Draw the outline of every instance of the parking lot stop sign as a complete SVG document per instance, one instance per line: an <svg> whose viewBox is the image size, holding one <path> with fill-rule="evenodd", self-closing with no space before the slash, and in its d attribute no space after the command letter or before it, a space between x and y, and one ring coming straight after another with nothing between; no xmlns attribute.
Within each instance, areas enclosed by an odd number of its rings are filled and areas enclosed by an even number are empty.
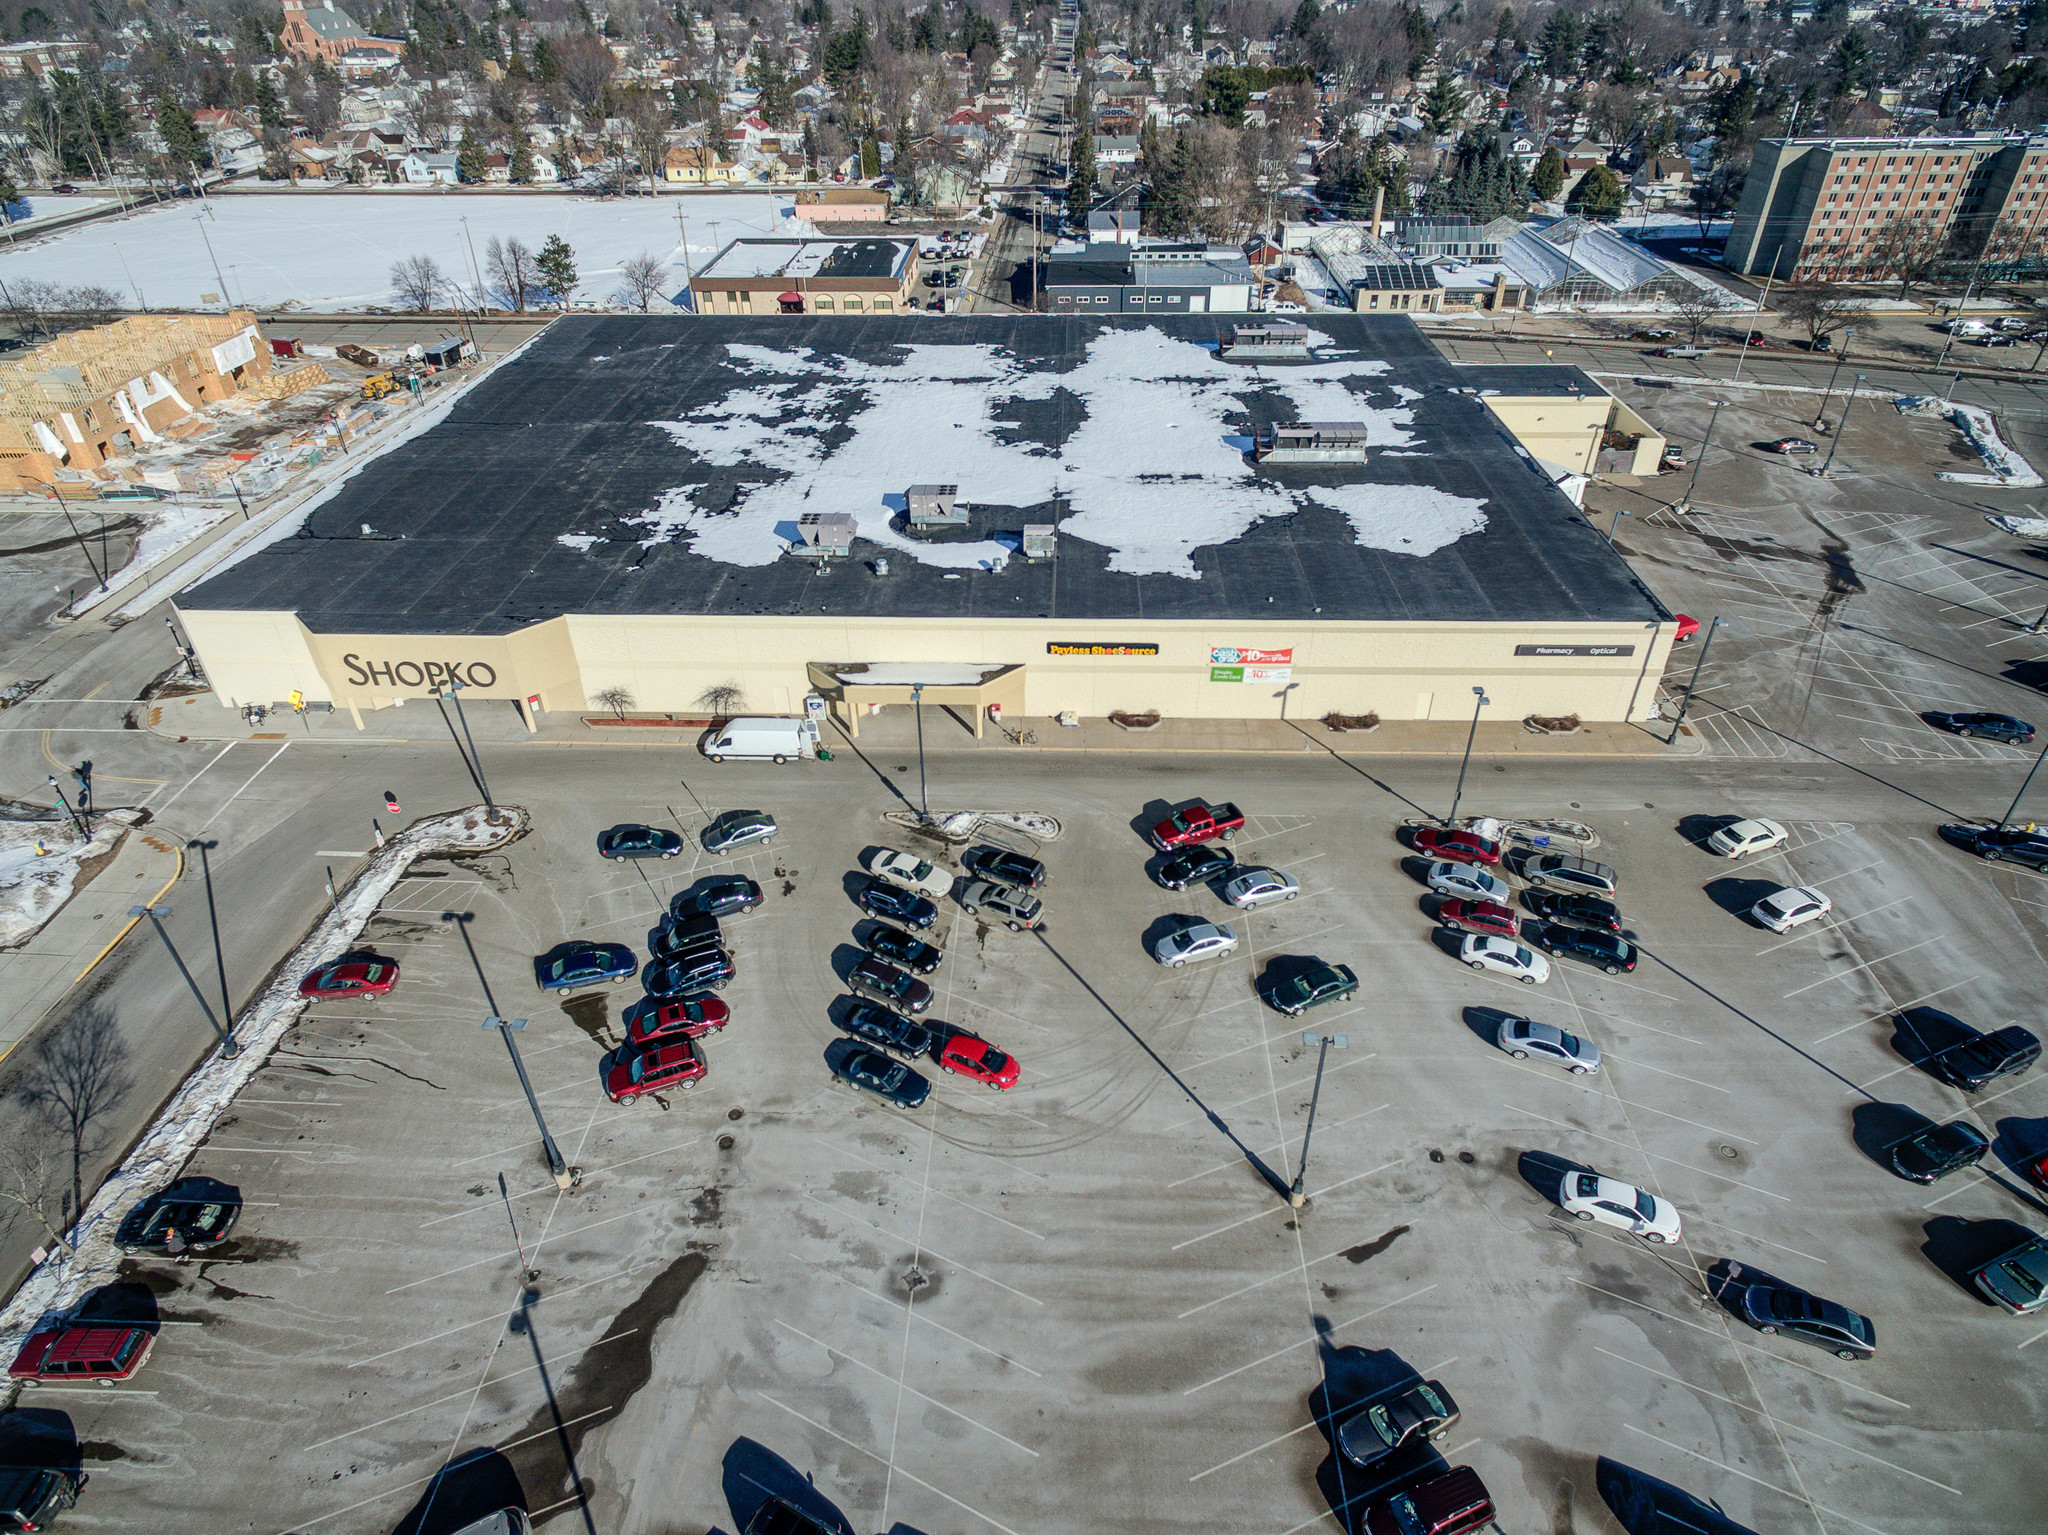
<svg viewBox="0 0 2048 1535"><path fill-rule="evenodd" d="M386 791L384 795L385 806L388 813L398 814L400 809L398 800L394 792Z"/></svg>

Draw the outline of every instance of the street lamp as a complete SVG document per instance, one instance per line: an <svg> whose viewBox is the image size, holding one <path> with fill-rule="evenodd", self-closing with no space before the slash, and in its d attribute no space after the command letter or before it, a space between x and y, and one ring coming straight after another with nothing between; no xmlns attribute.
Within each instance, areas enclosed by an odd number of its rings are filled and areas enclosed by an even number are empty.
<svg viewBox="0 0 2048 1535"><path fill-rule="evenodd" d="M217 840L201 840L196 838L187 841L187 849L198 849L200 854L219 983L223 1002L223 1015L232 1020L233 1008L226 976L213 887L211 883L209 851L218 846Z"/></svg>
<svg viewBox="0 0 2048 1535"><path fill-rule="evenodd" d="M1841 351L1838 355L1814 423L1816 431L1824 429L1826 408L1831 399L1832 392L1843 364L1846 360L1849 341L1853 339L1855 332L1852 327L1844 332L1845 340Z"/></svg>
<svg viewBox="0 0 2048 1535"><path fill-rule="evenodd" d="M930 820L926 781L926 770L921 709L921 697L924 685L920 683L911 686L916 723L919 760L920 790L920 818L927 824Z"/></svg>
<svg viewBox="0 0 2048 1535"><path fill-rule="evenodd" d="M1845 408L1842 423L1833 435L1829 453L1826 460L1817 472L1818 477L1827 478L1833 459L1846 430L1860 386L1865 380L1865 375L1858 373L1855 377Z"/></svg>
<svg viewBox="0 0 2048 1535"><path fill-rule="evenodd" d="M527 1026L528 1019L508 1019L492 1014L480 1026L485 1029L497 1028L505 1042L520 1083L536 1121L551 1174L558 1188L566 1190L574 1186L576 1179L547 1128L513 1035Z"/></svg>
<svg viewBox="0 0 2048 1535"><path fill-rule="evenodd" d="M1717 400L1714 404L1708 428L1699 451L1695 458L1693 469L1686 492L1674 506L1673 511L1682 514L1691 512L1690 502L1699 477L1705 456L1712 442L1720 411L1726 402Z"/></svg>
<svg viewBox="0 0 2048 1535"><path fill-rule="evenodd" d="M89 833L79 813L65 796L55 775L49 775L47 779L48 784L73 823L76 834L82 839L89 838Z"/></svg>
<svg viewBox="0 0 2048 1535"><path fill-rule="evenodd" d="M2027 774L2007 811L1998 824L1998 830L2002 831L2015 817L2018 805L2029 787L2040 768L2044 757L2048 757L2048 744L2044 744L2042 753L2038 754L2035 762Z"/></svg>
<svg viewBox="0 0 2048 1535"><path fill-rule="evenodd" d="M1631 514L1625 509L1617 505L1614 515L1610 522L1610 527L1607 536L1612 547L1618 528L1619 519Z"/></svg>
<svg viewBox="0 0 2048 1535"><path fill-rule="evenodd" d="M1319 1046L1318 1063L1305 1131L1303 1148L1290 1193L1290 1205L1298 1209L1306 1203L1304 1188L1310 1145L1326 1059L1330 1048L1347 1049L1349 1043L1347 1034L1319 1035L1312 1030L1301 1034L1304 1047Z"/></svg>
<svg viewBox="0 0 2048 1535"><path fill-rule="evenodd" d="M478 787L485 801L487 809L487 821L493 825L500 824L502 819L492 799L459 696L460 690L467 685L451 675L448 692L455 704L457 717L461 722L463 735L468 743L468 754Z"/></svg>
<svg viewBox="0 0 2048 1535"><path fill-rule="evenodd" d="M216 1018L160 919L172 915L171 909L150 905L137 905L128 909L132 917L148 917L210 1025L214 1030L220 1043L223 1057L232 1059L240 1055L240 1045L233 1039L230 1029L224 1028Z"/></svg>
<svg viewBox="0 0 2048 1535"><path fill-rule="evenodd" d="M1716 615L1712 620L1702 641L1694 672L1690 679L1670 736L1665 744L1674 745L1689 707L1695 687L1714 635L1725 620Z"/></svg>
<svg viewBox="0 0 2048 1535"><path fill-rule="evenodd" d="M1450 814L1443 824L1448 828L1455 825L1459 805L1481 710L1490 704L1483 687L1476 686L1471 689L1475 697L1475 709L1461 766Z"/></svg>

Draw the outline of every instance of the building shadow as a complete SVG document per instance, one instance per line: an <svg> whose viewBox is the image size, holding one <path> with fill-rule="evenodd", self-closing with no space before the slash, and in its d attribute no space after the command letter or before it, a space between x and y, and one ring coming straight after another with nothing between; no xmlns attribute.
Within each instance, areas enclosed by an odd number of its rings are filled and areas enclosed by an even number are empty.
<svg viewBox="0 0 2048 1535"><path fill-rule="evenodd" d="M1758 1535L1755 1531L1730 1519L1715 1505L1705 1503L1682 1489L1603 1455L1596 1460L1595 1483L1599 1496L1627 1535Z"/></svg>
<svg viewBox="0 0 2048 1535"><path fill-rule="evenodd" d="M411 1509L393 1527L390 1535L451 1535L506 1509L529 1510L526 1496L510 1460L494 1447L481 1447L452 1459L437 1472Z"/></svg>
<svg viewBox="0 0 2048 1535"><path fill-rule="evenodd" d="M769 1498L780 1499L843 1535L856 1535L853 1524L842 1511L814 1487L809 1478L765 1445L743 1436L731 1443L721 1462L721 1488L736 1530L744 1531Z"/></svg>

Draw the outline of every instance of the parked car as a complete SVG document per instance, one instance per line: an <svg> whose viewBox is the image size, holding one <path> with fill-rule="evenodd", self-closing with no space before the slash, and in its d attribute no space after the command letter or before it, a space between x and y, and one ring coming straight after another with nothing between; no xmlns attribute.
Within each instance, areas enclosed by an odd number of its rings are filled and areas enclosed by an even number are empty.
<svg viewBox="0 0 2048 1535"><path fill-rule="evenodd" d="M2025 1241L1983 1264L1971 1273L1971 1280L1981 1292L2004 1309L2015 1314L2030 1315L2048 1306L2048 1239L2031 1234Z"/></svg>
<svg viewBox="0 0 2048 1535"><path fill-rule="evenodd" d="M970 1034L958 1033L947 1038L937 1056L939 1066L950 1073L965 1076L995 1090L1006 1090L1015 1085L1020 1075L1020 1067L1014 1059L988 1042Z"/></svg>
<svg viewBox="0 0 2048 1535"><path fill-rule="evenodd" d="M1270 867L1257 866L1241 869L1226 881L1222 889L1222 898L1230 905L1247 910L1275 902L1294 900L1300 893L1299 882L1292 876Z"/></svg>
<svg viewBox="0 0 2048 1535"><path fill-rule="evenodd" d="M1696 638L1702 626L1696 618L1681 613L1674 615L1674 628L1673 645L1687 643Z"/></svg>
<svg viewBox="0 0 2048 1535"><path fill-rule="evenodd" d="M951 893L953 877L950 871L908 853L881 847L869 856L865 866L871 874L937 900Z"/></svg>
<svg viewBox="0 0 2048 1535"><path fill-rule="evenodd" d="M1723 1286L1720 1297L1744 1320L1764 1334L1782 1334L1829 1351L1846 1360L1868 1359L1875 1354L1875 1325L1861 1314L1780 1281L1765 1278L1754 1282L1731 1282Z"/></svg>
<svg viewBox="0 0 2048 1535"><path fill-rule="evenodd" d="M1044 863L1021 853L999 849L984 849L974 857L972 866L977 873L986 878L1018 888L1035 891L1047 883L1049 875Z"/></svg>
<svg viewBox="0 0 2048 1535"><path fill-rule="evenodd" d="M1230 840L1244 824L1245 816L1234 804L1226 803L1215 806L1200 801L1176 812L1152 827L1151 840L1163 852L1220 839Z"/></svg>
<svg viewBox="0 0 2048 1535"><path fill-rule="evenodd" d="M1210 845L1197 845L1164 860L1154 876L1164 888L1178 892L1193 884L1205 882L1235 867L1235 857L1229 849Z"/></svg>
<svg viewBox="0 0 2048 1535"><path fill-rule="evenodd" d="M1171 932L1157 941L1152 950L1158 963L1178 968L1190 962L1230 955L1239 947L1239 938L1228 925L1196 922Z"/></svg>
<svg viewBox="0 0 2048 1535"><path fill-rule="evenodd" d="M1759 923L1773 932L1781 934L1828 915L1832 908L1830 897L1814 887L1787 887L1779 890L1757 902L1751 909L1751 916Z"/></svg>
<svg viewBox="0 0 2048 1535"><path fill-rule="evenodd" d="M1947 841L1988 861L2008 860L2038 870L2048 870L2048 834L2015 827L2008 828L1950 823L1939 828L1939 834Z"/></svg>
<svg viewBox="0 0 2048 1535"><path fill-rule="evenodd" d="M892 919L919 930L930 928L936 920L939 910L932 901L911 891L878 878L871 878L856 895L856 902L872 914Z"/></svg>
<svg viewBox="0 0 2048 1535"><path fill-rule="evenodd" d="M1689 466L1684 448L1677 443L1667 443L1660 456L1660 469L1664 471L1679 471Z"/></svg>
<svg viewBox="0 0 2048 1535"><path fill-rule="evenodd" d="M722 813L705 828L700 839L706 852L715 854L730 853L742 847L770 841L779 831L778 823L766 812L754 810L736 810Z"/></svg>
<svg viewBox="0 0 2048 1535"><path fill-rule="evenodd" d="M1710 354L1707 349L1690 345L1670 345L1656 348L1651 352L1651 356L1667 359L1696 359Z"/></svg>
<svg viewBox="0 0 2048 1535"><path fill-rule="evenodd" d="M632 950L622 944L574 942L550 956L541 956L535 960L537 983L542 991L563 992L586 986L632 980L640 965Z"/></svg>
<svg viewBox="0 0 2048 1535"><path fill-rule="evenodd" d="M1818 445L1810 440L1794 437L1787 437L1775 440L1765 445L1769 451L1783 455L1810 455L1818 453Z"/></svg>
<svg viewBox="0 0 2048 1535"><path fill-rule="evenodd" d="M935 1038L930 1029L877 1004L862 1001L849 1006L841 1026L843 1031L866 1044L906 1058L915 1058L929 1054Z"/></svg>
<svg viewBox="0 0 2048 1535"><path fill-rule="evenodd" d="M1436 893L1464 899L1484 901L1499 905L1508 905L1514 900L1513 891L1506 881L1477 867L1449 862L1436 862L1428 866L1424 877L1428 887Z"/></svg>
<svg viewBox="0 0 2048 1535"><path fill-rule="evenodd" d="M1897 1175L1908 1180L1928 1184L1976 1164L1983 1159L1990 1147L1988 1139L1972 1125L1962 1120L1945 1124L1931 1125L1886 1147L1886 1163Z"/></svg>
<svg viewBox="0 0 2048 1535"><path fill-rule="evenodd" d="M31 1466L0 1467L0 1528L31 1532L45 1530L63 1512L75 1506L89 1478L83 1471L65 1467Z"/></svg>
<svg viewBox="0 0 2048 1535"><path fill-rule="evenodd" d="M1490 866L1501 863L1502 849L1500 844L1469 831L1424 826L1412 832L1411 847L1417 852L1434 860Z"/></svg>
<svg viewBox="0 0 2048 1535"><path fill-rule="evenodd" d="M1510 907L1490 901L1461 898L1450 898L1440 902L1435 915L1437 921L1443 928L1511 939L1518 937L1520 929L1519 919Z"/></svg>
<svg viewBox="0 0 2048 1535"><path fill-rule="evenodd" d="M2002 713L1929 711L1921 717L1930 725L1965 738L1977 737L2023 745L2031 743L2036 736L2036 726L2023 719Z"/></svg>
<svg viewBox="0 0 2048 1535"><path fill-rule="evenodd" d="M133 1377L144 1365L153 1347L154 1334L145 1327L87 1321L53 1326L29 1335L8 1370L9 1377L29 1385L45 1384L72 1385L92 1384L108 1387Z"/></svg>
<svg viewBox="0 0 2048 1535"><path fill-rule="evenodd" d="M689 915L704 915L722 918L743 913L759 906L764 899L762 888L756 881L741 875L723 875L706 879L691 890L678 893L670 902L670 915L677 920Z"/></svg>
<svg viewBox="0 0 2048 1535"><path fill-rule="evenodd" d="M1524 894L1524 903L1533 914L1551 921L1613 934L1621 933L1623 922L1618 907L1611 901L1595 896L1532 889Z"/></svg>
<svg viewBox="0 0 2048 1535"><path fill-rule="evenodd" d="M1681 1219L1675 1207L1634 1186L1596 1173L1573 1171L1564 1175L1560 1206L1577 1220L1609 1225L1635 1233L1655 1244L1677 1243L1682 1234Z"/></svg>
<svg viewBox="0 0 2048 1535"><path fill-rule="evenodd" d="M848 975L849 989L873 998L894 1010L914 1016L929 1010L934 994L929 984L873 955L866 955L854 964Z"/></svg>
<svg viewBox="0 0 2048 1535"><path fill-rule="evenodd" d="M1497 1512L1481 1479L1471 1468L1462 1466L1367 1505L1362 1522L1366 1535L1470 1535L1492 1523Z"/></svg>
<svg viewBox="0 0 2048 1535"><path fill-rule="evenodd" d="M298 991L299 997L311 1000L375 1000L386 996L398 982L400 969L396 962L384 959L362 960L345 958L319 967L302 979Z"/></svg>
<svg viewBox="0 0 2048 1535"><path fill-rule="evenodd" d="M656 857L666 859L679 856L685 843L678 833L645 825L630 824L613 827L600 834L597 840L597 849L601 857L632 859Z"/></svg>
<svg viewBox="0 0 2048 1535"><path fill-rule="evenodd" d="M1937 1009L1914 1008L1901 1015L1901 1025L1924 1044L1926 1029L1933 1028L1952 1036L1958 1033L1964 1035L1927 1056L1923 1065L1940 1079L1967 1092L1976 1092L2002 1078L2024 1072L2038 1060L2042 1049L2038 1038L2023 1027L2011 1025L1986 1034Z"/></svg>
<svg viewBox="0 0 2048 1535"><path fill-rule="evenodd" d="M671 917L665 919L654 940L652 948L653 957L665 959L700 948L722 946L722 935L719 919L697 913L678 919Z"/></svg>
<svg viewBox="0 0 2048 1535"><path fill-rule="evenodd" d="M1519 872L1524 880L1536 887L1568 893L1589 894L1609 898L1616 895L1617 875L1611 867L1590 859L1563 853L1533 853L1520 860Z"/></svg>
<svg viewBox="0 0 2048 1535"><path fill-rule="evenodd" d="M1595 967L1610 975L1633 972L1638 962L1638 951L1632 943L1610 932L1552 922L1538 924L1533 937L1534 942L1547 953L1571 958Z"/></svg>
<svg viewBox="0 0 2048 1535"><path fill-rule="evenodd" d="M1443 1439L1462 1414L1455 1400L1440 1381L1412 1381L1407 1387L1345 1420L1338 1428L1336 1444L1345 1457L1358 1466L1372 1466L1403 1447Z"/></svg>
<svg viewBox="0 0 2048 1535"><path fill-rule="evenodd" d="M1471 934L1462 941L1459 952L1460 959L1474 969L1504 974L1528 984L1541 984L1548 981L1550 971L1549 961L1545 956L1509 939Z"/></svg>
<svg viewBox="0 0 2048 1535"><path fill-rule="evenodd" d="M935 971L944 958L942 950L899 929L878 922L861 939L864 948L870 953L919 975L929 975Z"/></svg>
<svg viewBox="0 0 2048 1535"><path fill-rule="evenodd" d="M1601 1056L1598 1047L1586 1040L1548 1024L1517 1016L1502 1017L1496 1028L1496 1044L1515 1059L1537 1058L1565 1066L1574 1074L1589 1074L1600 1070Z"/></svg>
<svg viewBox="0 0 2048 1535"><path fill-rule="evenodd" d="M1751 331L1745 339L1745 345L1754 348L1766 346L1770 343L1764 333L1757 331Z"/></svg>
<svg viewBox="0 0 2048 1535"><path fill-rule="evenodd" d="M634 1013L628 1027L627 1042L629 1046L638 1047L673 1038L695 1039L724 1029L730 1021L730 1006L716 997L701 996L652 1001L652 1005L643 1005Z"/></svg>
<svg viewBox="0 0 2048 1535"><path fill-rule="evenodd" d="M1299 1016L1311 1008L1349 997L1358 991L1359 981L1349 966L1318 961L1274 984L1268 993L1268 1001L1275 1009L1290 1016Z"/></svg>
<svg viewBox="0 0 2048 1535"><path fill-rule="evenodd" d="M670 1037L645 1046L626 1045L607 1056L601 1069L602 1087L613 1103L632 1102L646 1094L691 1088L704 1078L708 1067L695 1039Z"/></svg>
<svg viewBox="0 0 2048 1535"><path fill-rule="evenodd" d="M1035 898L1020 890L981 879L965 881L957 897L962 910L971 915L985 909L1012 931L1023 931L1041 926L1043 911L1042 904Z"/></svg>
<svg viewBox="0 0 2048 1535"><path fill-rule="evenodd" d="M206 1252L223 1244L233 1232L242 1209L241 1196L230 1186L210 1177L194 1177L177 1180L162 1190L140 1201L124 1216L115 1236L116 1243L125 1254L170 1253L174 1247L181 1254Z"/></svg>
<svg viewBox="0 0 2048 1535"><path fill-rule="evenodd" d="M875 1051L857 1049L847 1053L832 1066L835 1075L857 1089L874 1095L898 1107L912 1109L921 1106L930 1094L930 1081L916 1071Z"/></svg>
<svg viewBox="0 0 2048 1535"><path fill-rule="evenodd" d="M728 951L718 946L689 951L668 959L650 961L642 975L642 985L649 995L658 998L674 998L721 987L736 975L736 964Z"/></svg>
<svg viewBox="0 0 2048 1535"><path fill-rule="evenodd" d="M1737 858L1768 851L1782 844L1787 838L1786 828L1779 823L1763 819L1742 819L1717 829L1706 839L1709 850L1723 857Z"/></svg>

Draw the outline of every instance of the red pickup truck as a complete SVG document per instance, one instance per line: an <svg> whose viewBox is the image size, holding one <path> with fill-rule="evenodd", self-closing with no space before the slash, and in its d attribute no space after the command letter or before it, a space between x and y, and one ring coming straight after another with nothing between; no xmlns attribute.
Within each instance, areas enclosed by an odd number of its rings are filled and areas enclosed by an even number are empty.
<svg viewBox="0 0 2048 1535"><path fill-rule="evenodd" d="M1151 831L1151 841L1164 852L1221 839L1230 841L1245 822L1245 817L1234 804L1210 805L1205 802L1198 802L1159 822Z"/></svg>

